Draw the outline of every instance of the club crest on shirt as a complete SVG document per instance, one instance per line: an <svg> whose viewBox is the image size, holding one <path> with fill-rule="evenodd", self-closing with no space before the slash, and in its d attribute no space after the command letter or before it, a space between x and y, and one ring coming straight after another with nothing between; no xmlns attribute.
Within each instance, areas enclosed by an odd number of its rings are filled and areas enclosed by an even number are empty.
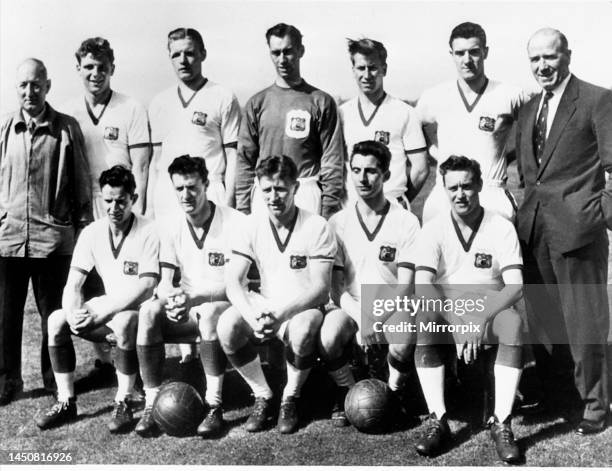
<svg viewBox="0 0 612 471"><path fill-rule="evenodd" d="M395 259L396 253L396 249L395 247L387 246L381 246L379 252L379 260L385 262L393 262Z"/></svg>
<svg viewBox="0 0 612 471"><path fill-rule="evenodd" d="M290 258L290 268L293 269L301 269L306 268L307 264L307 257L304 255L291 255Z"/></svg>
<svg viewBox="0 0 612 471"><path fill-rule="evenodd" d="M385 145L389 145L390 139L390 133L386 131L375 131L375 133L374 140L381 143Z"/></svg>
<svg viewBox="0 0 612 471"><path fill-rule="evenodd" d="M117 140L119 136L119 128L115 127L107 126L104 131L104 139L109 140Z"/></svg>
<svg viewBox="0 0 612 471"><path fill-rule="evenodd" d="M479 119L479 126L478 124L479 129L488 132L493 132L495 128L495 119L490 117L482 116Z"/></svg>
<svg viewBox="0 0 612 471"><path fill-rule="evenodd" d="M194 111L191 119L192 123L198 126L205 126L207 119L207 114L203 112L195 111Z"/></svg>
<svg viewBox="0 0 612 471"><path fill-rule="evenodd" d="M138 262L124 261L123 272L126 275L137 275L138 273Z"/></svg>
<svg viewBox="0 0 612 471"><path fill-rule="evenodd" d="M217 267L225 265L225 258L223 253L217 252L210 252L208 255L208 262L210 266L217 266Z"/></svg>
<svg viewBox="0 0 612 471"><path fill-rule="evenodd" d="M289 110L286 115L286 120L285 133L288 137L295 138L304 138L308 136L310 132L310 126L311 116L309 112L305 110L301 110Z"/></svg>
<svg viewBox="0 0 612 471"><path fill-rule="evenodd" d="M483 268L481 269L491 268L492 266L492 255L483 253L476 253L475 256L474 266L477 268Z"/></svg>

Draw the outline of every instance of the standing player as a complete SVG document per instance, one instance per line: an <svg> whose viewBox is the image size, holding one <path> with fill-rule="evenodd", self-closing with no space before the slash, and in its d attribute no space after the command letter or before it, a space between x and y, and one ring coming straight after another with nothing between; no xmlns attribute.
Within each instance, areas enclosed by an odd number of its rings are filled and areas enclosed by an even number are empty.
<svg viewBox="0 0 612 471"><path fill-rule="evenodd" d="M255 396L255 407L247 422L246 428L250 433L264 430L271 416L272 393L264 376L259 358L250 340L254 337L265 340L276 336L284 342L287 362L287 382L283 391L278 426L280 433L293 433L299 425L296 400L316 358L316 340L322 319L321 307L328 299L333 261L336 253L336 244L332 232L324 219L295 206L294 198L299 185L297 178L297 168L292 158L273 156L258 162L257 176L264 200L268 208L268 217L250 216L232 244L232 257L226 276L227 295L233 306L222 315L218 325L219 339L229 359L251 388ZM248 291L242 282L251 264L256 264L261 276L261 294Z"/></svg>
<svg viewBox="0 0 612 471"><path fill-rule="evenodd" d="M467 22L457 26L452 30L449 42L451 55L457 70L457 80L444 83L424 92L417 105L417 111L423 125L433 124L437 126L436 143L431 150L432 155L441 163L451 155L468 155L480 164L483 175L482 205L513 222L516 214L516 203L513 197L505 188L507 177L507 164L505 153L507 139L520 107L525 99L520 89L487 78L484 65L489 51L486 42L486 34L480 25ZM450 209L440 176L432 192L426 201L423 211L423 223Z"/></svg>
<svg viewBox="0 0 612 471"><path fill-rule="evenodd" d="M118 386L112 418L108 425L111 433L123 432L132 423L132 411L126 399L132 392L138 369L136 350L136 332L139 304L151 296L159 278L159 242L153 224L132 211L138 196L135 192L135 179L129 170L118 164L101 174L99 181L107 217L96 221L85 228L79 238L73 254L69 276L63 294L62 309L56 311L49 317L49 352L57 386L57 402L44 414L37 418L38 427L45 430L76 419L77 413L76 399L74 389L74 376L76 360L71 333L97 342L111 332L117 337L116 366ZM106 295L84 301L82 287L89 273L95 267L102 278Z"/></svg>
<svg viewBox="0 0 612 471"><path fill-rule="evenodd" d="M384 144L374 141L365 141L354 144L350 161L351 176L357 195L357 202L331 217L330 223L336 234L338 242L338 252L335 260L332 278L332 296L338 308L326 313L320 333L320 353L338 387L332 418L333 425L343 426L348 424L344 411L344 398L349 387L355 383L348 363L350 346L359 330L366 343L374 343L381 339L377 339L372 323L362 324L361 311L361 291L364 284L378 285L402 284L400 295L410 295L412 290L414 269L412 249L419 230L419 222L415 216L397 205L392 205L384 194L383 186L390 178L391 153ZM388 358L389 368L389 386L392 391L398 391L405 381L413 361L414 343L405 337L404 342L390 345Z"/></svg>
<svg viewBox="0 0 612 471"><path fill-rule="evenodd" d="M234 94L223 86L209 80L202 75L202 66L207 54L202 37L197 30L190 28L177 28L169 33L167 45L170 59L178 80L178 85L173 86L154 97L149 108L149 114L153 152L150 170L148 214L153 216L158 222L165 219L173 220L181 211L172 182L167 172L168 167L175 158L181 155L201 156L206 160L209 183L207 190L208 199L218 204L234 206L233 201L234 177L238 131L240 119L240 107ZM189 365L188 360L196 355L196 347L189 348L181 344L182 364Z"/></svg>
<svg viewBox="0 0 612 471"><path fill-rule="evenodd" d="M99 219L106 216L98 179L102 172L115 165L122 165L132 170L136 184L136 194L141 195L134 206L134 212L144 214L149 162L151 151L146 110L142 105L133 99L111 89L111 78L115 71L114 52L107 40L100 37L85 39L75 53L77 71L83 83L84 94L66 104L65 111L76 118L80 125L85 139L85 150L91 176L94 207L94 218Z"/></svg>
<svg viewBox="0 0 612 471"><path fill-rule="evenodd" d="M167 173L167 168L174 159L181 155L199 156L205 158L209 174L208 199L222 206L233 202L234 177L232 171L235 167L237 139L240 117L240 107L232 91L202 76L202 66L207 54L202 37L197 30L190 28L179 28L169 32L167 45L171 62L177 77L178 83L154 97L149 108L149 115L153 148L149 188L150 201L149 210L156 220L181 213L172 183Z"/></svg>
<svg viewBox="0 0 612 471"><path fill-rule="evenodd" d="M416 289L419 296L440 298L459 302L469 298L481 307L464 314L458 310L438 312L423 310L417 313L417 325L462 325L466 328L475 327L463 335L455 334L450 342L457 345L457 355L468 364L475 360L483 344L495 344L498 348L494 369L495 383L495 403L494 414L489 421L490 432L500 459L506 462L517 462L521 457L511 429L511 411L521 373L522 359L521 318L512 306L522 297L522 261L517 234L512 224L498 214L480 206L479 195L483 184L479 164L474 160L461 156L452 156L440 165L440 171L451 206L451 213L441 214L423 226L416 259ZM441 344L448 343L447 334L436 332L420 327L417 331L418 341L415 353L417 372L430 414L425 436L417 443L416 448L421 455L432 456L438 454L450 436L444 399L444 368ZM467 295L466 291L478 293L475 301L472 294ZM434 282L433 294L430 289Z"/></svg>
<svg viewBox="0 0 612 471"><path fill-rule="evenodd" d="M240 222L246 217L234 209L217 205L207 200L208 175L204 159L198 157L180 156L173 161L168 170L180 204L185 215L172 224L161 228L160 264L162 272L156 298L145 303L140 310L137 340L137 349L146 395L146 403L143 415L135 430L140 435L149 437L156 428L152 416L153 404L162 381L162 373L165 352L164 342L196 342L201 335L200 353L206 377L206 402L210 410L196 432L203 437L213 436L221 432L224 426L221 404L222 383L227 360L218 340L216 328L220 314L230 306L225 293L224 273L229 253L229 242L232 232L242 230ZM173 279L177 268L181 274L180 288L173 288Z"/></svg>
<svg viewBox="0 0 612 471"><path fill-rule="evenodd" d="M385 144L391 152L390 176L384 185L384 196L392 202L398 202L405 208L409 208L409 204L419 192L429 173L425 139L414 109L404 102L387 94L382 84L387 71L387 51L383 44L374 40L364 38L359 40L348 40L348 50L351 58L353 73L359 88L359 95L343 104L340 108L344 138L349 154L356 143L367 140L374 140ZM347 193L349 201L356 201L357 195L353 184L347 184Z"/></svg>
<svg viewBox="0 0 612 471"><path fill-rule="evenodd" d="M296 201L298 206L328 218L340 208L340 202L343 196L343 176L344 152L336 105L328 94L308 84L301 76L300 61L305 52L300 31L291 25L280 23L266 31L266 38L277 76L274 84L253 96L247 103L240 129L239 150L236 179L236 208L244 212L266 214L266 209L255 179L255 170L259 160L272 155L288 155L297 165L300 185Z"/></svg>
<svg viewBox="0 0 612 471"><path fill-rule="evenodd" d="M144 214L149 162L151 151L147 116L145 108L135 100L111 89L111 78L115 71L114 52L107 40L99 37L85 39L75 53L77 71L83 83L84 96L80 96L65 105L66 112L77 119L84 135L85 153L89 166L93 198L94 219L99 219L105 217L104 203L98 181L100 174L105 170L118 164L132 170L136 184L135 194L140 195L134 206L134 211L139 214ZM102 373L106 371L112 371L110 352L103 344L95 344L98 358L96 372ZM95 270L85 283L85 296L92 297L104 294L102 282Z"/></svg>

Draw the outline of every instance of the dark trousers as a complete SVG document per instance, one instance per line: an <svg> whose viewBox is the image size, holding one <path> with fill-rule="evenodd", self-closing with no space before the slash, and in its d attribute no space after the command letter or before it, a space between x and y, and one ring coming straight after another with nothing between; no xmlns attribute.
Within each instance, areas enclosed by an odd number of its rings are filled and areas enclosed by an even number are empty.
<svg viewBox="0 0 612 471"><path fill-rule="evenodd" d="M583 418L599 421L606 417L608 406L606 378L606 346L609 327L609 314L607 288L607 270L608 242L607 235L603 229L596 239L588 245L567 253L559 253L552 248L541 231L542 221L535 228L531 243L523 247L525 271L525 286L526 303L530 332L535 340L552 348L547 350L540 345L533 347L539 371L548 379L555 375L562 362L551 357L549 352L563 351L563 346L568 345L574 365L574 382L584 406Z"/></svg>
<svg viewBox="0 0 612 471"><path fill-rule="evenodd" d="M33 291L36 303L41 319L41 370L45 386L54 387L53 374L50 363L48 351L48 341L47 320L51 313L61 307L61 300L69 269L71 256L56 256L47 258L7 257L0 257L0 388L8 380L21 382L21 350L24 309L30 278L32 281ZM28 351L27 355L33 355L34 351Z"/></svg>

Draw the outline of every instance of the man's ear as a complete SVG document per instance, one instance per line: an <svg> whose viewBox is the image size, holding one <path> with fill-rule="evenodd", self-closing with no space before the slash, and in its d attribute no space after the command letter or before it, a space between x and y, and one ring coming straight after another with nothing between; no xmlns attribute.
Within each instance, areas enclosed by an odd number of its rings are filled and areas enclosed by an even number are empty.
<svg viewBox="0 0 612 471"><path fill-rule="evenodd" d="M132 196L132 204L135 204L139 197L140 196L136 193L135 192Z"/></svg>
<svg viewBox="0 0 612 471"><path fill-rule="evenodd" d="M390 179L390 170L388 170L384 172L383 177L383 181L386 182Z"/></svg>

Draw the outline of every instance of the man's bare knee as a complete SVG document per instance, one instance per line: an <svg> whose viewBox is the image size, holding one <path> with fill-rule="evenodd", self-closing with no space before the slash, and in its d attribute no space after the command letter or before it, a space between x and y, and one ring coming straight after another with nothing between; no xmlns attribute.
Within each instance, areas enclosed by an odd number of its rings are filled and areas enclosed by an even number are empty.
<svg viewBox="0 0 612 471"><path fill-rule="evenodd" d="M60 345L65 339L70 337L70 329L66 319L66 315L64 310L60 309L53 312L49 317L47 321L48 341L50 346Z"/></svg>
<svg viewBox="0 0 612 471"><path fill-rule="evenodd" d="M221 315L217 324L217 330L218 338L223 348L226 353L235 353L245 342L248 338L245 333L245 322L239 312L233 307L231 307L225 311Z"/></svg>
<svg viewBox="0 0 612 471"><path fill-rule="evenodd" d="M322 313L319 310L311 309L293 317L290 321L288 327L289 341L295 353L302 356L308 355L314 351L316 345L316 341L323 319Z"/></svg>

